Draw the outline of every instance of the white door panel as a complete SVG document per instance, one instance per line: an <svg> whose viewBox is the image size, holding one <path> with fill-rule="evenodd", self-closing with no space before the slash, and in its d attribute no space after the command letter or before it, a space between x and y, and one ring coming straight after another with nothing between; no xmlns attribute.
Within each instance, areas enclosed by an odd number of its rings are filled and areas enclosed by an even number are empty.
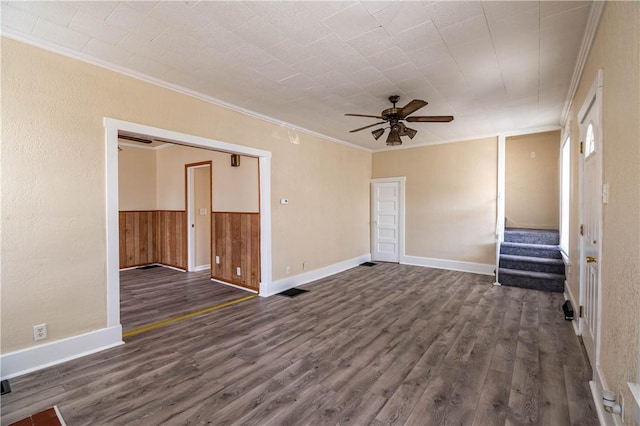
<svg viewBox="0 0 640 426"><path fill-rule="evenodd" d="M395 262L399 262L400 258L401 232L400 227L401 210L400 212L401 198L401 180L385 180L381 181L373 180L371 192L372 200L372 210L371 214L372 218L372 260Z"/></svg>

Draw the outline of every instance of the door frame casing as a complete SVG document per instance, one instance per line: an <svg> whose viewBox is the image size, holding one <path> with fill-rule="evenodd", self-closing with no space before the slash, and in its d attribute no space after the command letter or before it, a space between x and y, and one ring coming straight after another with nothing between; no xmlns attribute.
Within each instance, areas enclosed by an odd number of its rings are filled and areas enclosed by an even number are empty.
<svg viewBox="0 0 640 426"><path fill-rule="evenodd" d="M375 225L373 220L375 195L374 194L374 185L377 183L386 183L395 182L399 183L398 217L398 262L402 263L405 256L405 203L406 181L406 176L399 177L379 178L371 179L370 188L370 246L371 254L372 256L374 251L373 246L375 239Z"/></svg>
<svg viewBox="0 0 640 426"><path fill-rule="evenodd" d="M106 301L107 327L120 327L119 254L118 195L118 132L122 131L130 133L144 135L174 143L189 146L230 153L235 153L258 158L260 177L260 230L261 270L260 293L269 294L272 278L271 225L271 152L249 147L145 125L111 118L103 117L103 123L105 130L105 143L106 227L106 274L107 282Z"/></svg>
<svg viewBox="0 0 640 426"><path fill-rule="evenodd" d="M210 200L208 210L209 223L211 223L212 206L213 202L212 197L212 160L194 163L185 164L185 207L186 215L185 215L187 234L187 238L185 244L185 251L187 262L187 271L199 271L198 267L203 265L195 265L195 235L192 227L188 225L194 222L196 213L194 204L195 202L195 187L194 183L195 169L209 167L209 196ZM212 255L210 255L210 266L212 259Z"/></svg>

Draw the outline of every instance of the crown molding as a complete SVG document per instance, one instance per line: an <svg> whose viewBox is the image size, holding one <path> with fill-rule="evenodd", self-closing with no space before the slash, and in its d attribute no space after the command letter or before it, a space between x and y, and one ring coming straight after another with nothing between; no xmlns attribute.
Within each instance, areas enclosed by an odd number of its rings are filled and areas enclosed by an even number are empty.
<svg viewBox="0 0 640 426"><path fill-rule="evenodd" d="M566 123L571 109L572 103L582 76L583 71L591 49L606 2L607 1L592 1L591 8L584 34L576 63L574 69L570 86L563 108L561 118L561 123L564 128Z"/></svg>
<svg viewBox="0 0 640 426"><path fill-rule="evenodd" d="M22 33L3 27L0 31L1 36L58 54L87 63L161 87L246 115L263 121L283 127L337 144L368 152L373 152L368 148L354 144L304 128L227 102L194 90L170 83L142 73L92 57L81 52L38 39L28 34Z"/></svg>

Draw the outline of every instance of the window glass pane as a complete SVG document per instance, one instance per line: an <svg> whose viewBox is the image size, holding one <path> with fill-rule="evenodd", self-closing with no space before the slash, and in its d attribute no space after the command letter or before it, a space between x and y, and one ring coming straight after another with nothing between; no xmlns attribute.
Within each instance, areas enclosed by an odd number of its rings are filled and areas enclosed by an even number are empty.
<svg viewBox="0 0 640 426"><path fill-rule="evenodd" d="M585 155L587 156L594 152L595 150L595 138L593 129L593 125L590 123L587 129L585 145Z"/></svg>

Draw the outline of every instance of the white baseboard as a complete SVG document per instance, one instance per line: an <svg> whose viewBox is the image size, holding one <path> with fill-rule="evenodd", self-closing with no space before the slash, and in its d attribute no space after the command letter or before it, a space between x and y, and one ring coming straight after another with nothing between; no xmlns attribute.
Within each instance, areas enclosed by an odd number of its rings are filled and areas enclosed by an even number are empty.
<svg viewBox="0 0 640 426"><path fill-rule="evenodd" d="M211 265L209 264L205 264L207 265L203 265L195 266L193 271L196 272L207 270L211 268Z"/></svg>
<svg viewBox="0 0 640 426"><path fill-rule="evenodd" d="M122 327L118 326L106 328L75 336L4 354L0 356L0 375L3 380L12 378L94 353L123 344L122 337Z"/></svg>
<svg viewBox="0 0 640 426"><path fill-rule="evenodd" d="M474 273L485 275L494 275L494 271L497 265L493 264L486 264L440 259L411 256L402 256L400 263L402 264L428 267L440 269L451 270Z"/></svg>
<svg viewBox="0 0 640 426"><path fill-rule="evenodd" d="M268 286L262 285L260 291L260 296L267 297L281 292L291 288L309 283L344 271L357 266L372 259L369 253L348 260L300 274L294 276L271 282Z"/></svg>

